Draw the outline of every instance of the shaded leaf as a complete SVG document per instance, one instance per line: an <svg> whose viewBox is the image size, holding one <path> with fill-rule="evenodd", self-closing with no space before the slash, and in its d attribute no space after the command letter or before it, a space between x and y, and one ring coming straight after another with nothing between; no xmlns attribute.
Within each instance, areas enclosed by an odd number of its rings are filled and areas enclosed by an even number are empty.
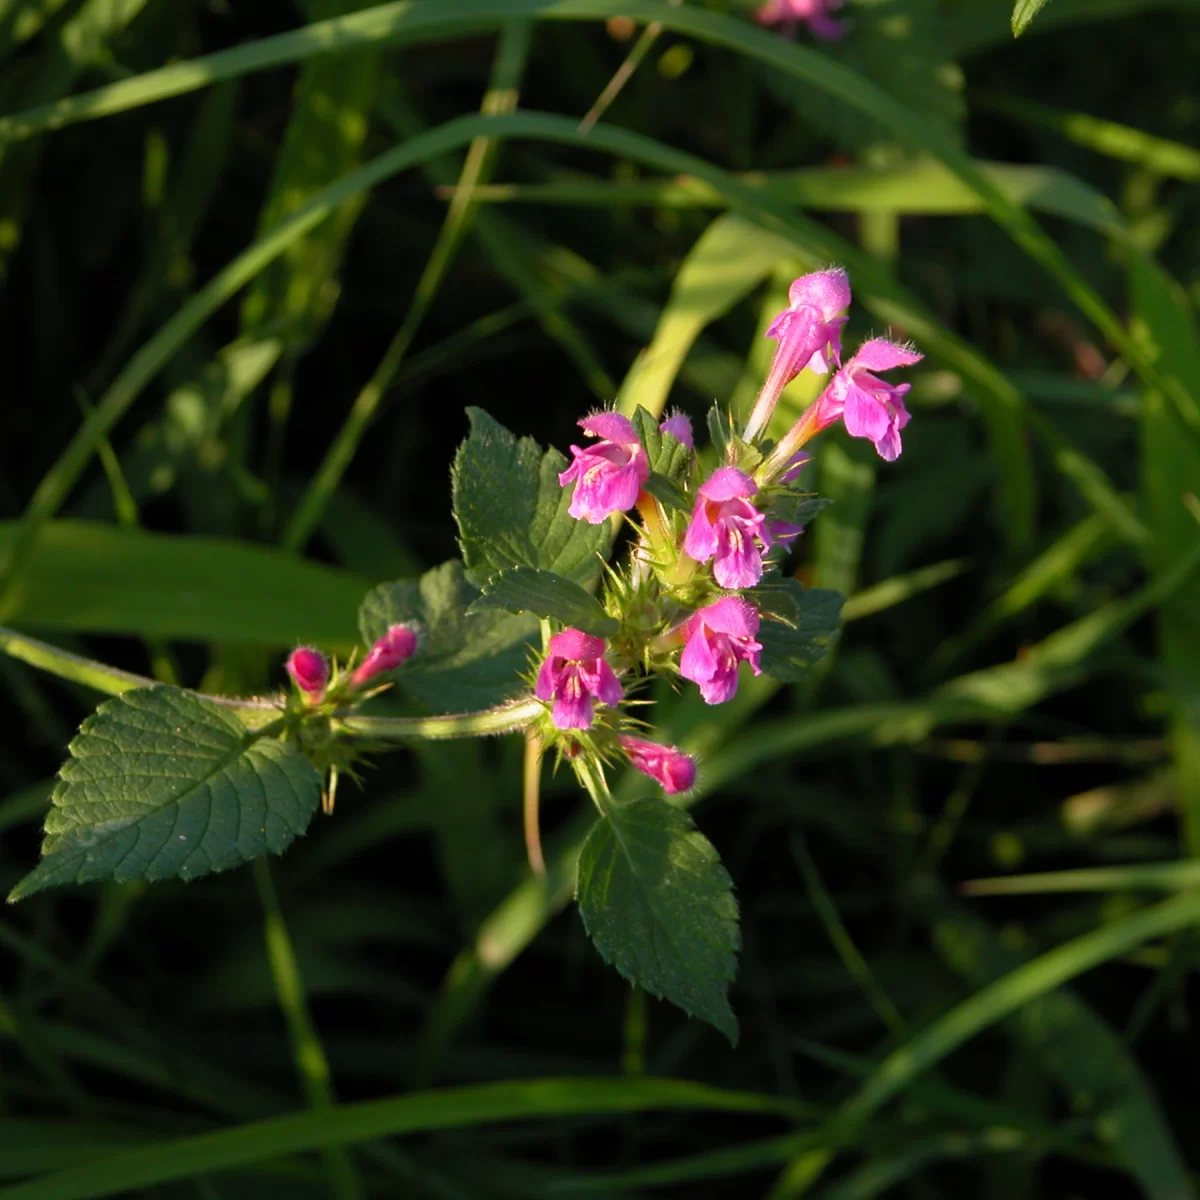
<svg viewBox="0 0 1200 1200"><path fill-rule="evenodd" d="M739 942L737 906L730 879L712 845L697 829L687 813L661 799L644 798L628 804L611 804L606 818L595 824L583 847L578 868L578 900L585 927L602 956L626 978L656 996L665 997L691 1015L707 1020L736 1044L738 1024L727 1000L727 989L735 974Z"/></svg>
<svg viewBox="0 0 1200 1200"><path fill-rule="evenodd" d="M808 672L828 651L840 627L840 613L845 598L838 592L827 589L805 589L792 578L758 587L751 594L763 619L757 636L762 645L761 666L764 672L783 682L795 682L806 678Z"/></svg>
<svg viewBox="0 0 1200 1200"><path fill-rule="evenodd" d="M365 644L371 645L394 623L417 622L421 629L421 642L416 656L394 675L397 685L419 703L437 712L496 706L526 689L520 676L528 661L528 647L537 624L529 617L494 611L468 614L467 608L480 598L480 592L465 579L462 564L454 559L425 573L419 580L402 580L380 585L366 594L359 611L359 626Z"/></svg>

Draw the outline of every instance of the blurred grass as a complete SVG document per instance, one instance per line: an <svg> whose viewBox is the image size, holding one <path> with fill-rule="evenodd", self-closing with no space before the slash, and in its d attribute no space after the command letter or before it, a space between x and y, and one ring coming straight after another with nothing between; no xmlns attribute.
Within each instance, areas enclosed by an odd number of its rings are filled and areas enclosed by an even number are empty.
<svg viewBox="0 0 1200 1200"><path fill-rule="evenodd" d="M713 710L665 686L656 693L660 735L700 754L699 819L738 881L746 948L734 1000L746 1032L736 1056L671 1009L631 1004L566 910L587 815L565 773L544 779L548 879L526 873L520 835L522 747L512 738L386 756L257 890L246 872L195 887L111 888L39 898L0 922L0 1196L198 1195L627 1196L940 1196L1195 1195L1197 1103L1185 1069L1198 1050L1188 990L1196 959L1193 862L1200 825L1198 574L1200 207L1195 189L1197 5L1136 0L1054 0L1014 45L1010 0L851 0L844 43L785 42L744 19L751 6L619 0L274 0L248 7L168 0L0 0L0 236L5 468L0 474L3 621L63 647L5 638L0 887L25 872L62 744L97 696L166 663L187 683L254 693L276 687L280 654L300 640L347 652L362 591L453 555L445 471L469 404L559 447L596 402L703 414L714 399L749 402L774 346L761 335L795 273L837 260L849 266L857 300L847 340L888 330L920 344L903 458L883 467L864 444L826 434L810 472L833 504L801 540L792 569L848 596L844 636L807 686L746 678L735 702ZM50 679L30 667L63 651L96 654L116 670ZM636 44L639 63L597 126L578 127ZM641 1071L625 1076L631 1011ZM812 398L798 382L780 420Z"/></svg>

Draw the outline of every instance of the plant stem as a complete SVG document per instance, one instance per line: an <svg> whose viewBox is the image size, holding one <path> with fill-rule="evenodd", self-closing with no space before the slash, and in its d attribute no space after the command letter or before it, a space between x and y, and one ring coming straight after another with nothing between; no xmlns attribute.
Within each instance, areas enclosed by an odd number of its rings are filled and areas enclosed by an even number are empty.
<svg viewBox="0 0 1200 1200"><path fill-rule="evenodd" d="M254 877L264 915L264 934L268 959L279 1005L286 1023L294 1061L308 1105L313 1111L333 1110L336 1106L329 1063L309 1009L303 979L266 859L258 859L253 864ZM361 1200L364 1192L350 1152L346 1147L329 1147L321 1151L335 1200Z"/></svg>

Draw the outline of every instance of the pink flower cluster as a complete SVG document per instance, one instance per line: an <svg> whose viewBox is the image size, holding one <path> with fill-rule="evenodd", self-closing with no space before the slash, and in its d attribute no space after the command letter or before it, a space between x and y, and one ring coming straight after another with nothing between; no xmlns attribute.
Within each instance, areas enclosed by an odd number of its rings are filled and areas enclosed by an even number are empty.
<svg viewBox="0 0 1200 1200"><path fill-rule="evenodd" d="M736 694L741 663L761 674L760 613L744 592L761 583L769 551L799 535L801 528L772 514L772 508L810 459L803 446L812 436L841 419L849 435L869 439L881 457L892 462L901 452L900 433L910 419L903 400L911 385L888 383L879 373L920 361L917 351L881 337L865 341L847 363L842 361L842 331L852 296L845 270L834 268L800 277L789 288L789 306L771 324L766 334L778 342L770 371L741 436L729 444L727 461L696 483L686 528L644 489L651 476L650 459L631 421L616 412L598 412L578 422L595 441L571 448L573 461L558 477L562 486L574 486L568 512L595 525L636 506L646 522L644 566L663 575L667 596L659 645L682 647L678 662L679 675L697 685L706 704L723 704ZM561 731L591 728L596 705L617 706L625 690L606 658L605 640L572 628L552 636L537 679L536 695L550 705L551 723ZM633 765L659 781L669 793L691 786L695 765L677 749L622 736L617 739ZM777 444L760 446L783 389L805 369L831 377L821 395ZM676 415L659 427L692 450L693 438L688 418ZM792 1L791 16L813 21L835 5ZM787 0L776 0L775 8L782 12ZM711 574L695 572L709 563Z"/></svg>

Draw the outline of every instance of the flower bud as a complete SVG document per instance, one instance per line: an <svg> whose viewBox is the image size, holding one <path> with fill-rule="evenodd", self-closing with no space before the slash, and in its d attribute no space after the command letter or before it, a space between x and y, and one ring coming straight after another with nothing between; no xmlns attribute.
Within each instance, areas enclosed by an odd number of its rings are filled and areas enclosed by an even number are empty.
<svg viewBox="0 0 1200 1200"><path fill-rule="evenodd" d="M651 741L631 736L620 736L618 740L628 756L631 764L637 769L660 784L669 796L688 790L695 784L696 772L695 760L675 747L662 745Z"/></svg>
<svg viewBox="0 0 1200 1200"><path fill-rule="evenodd" d="M323 654L310 647L297 647L290 655L286 663L286 670L296 686L311 703L319 703L323 697L330 678L330 664Z"/></svg>
<svg viewBox="0 0 1200 1200"><path fill-rule="evenodd" d="M396 669L412 657L418 646L417 632L412 626L404 624L393 624L373 645L363 662L353 673L351 678L354 686L360 687L379 674Z"/></svg>

